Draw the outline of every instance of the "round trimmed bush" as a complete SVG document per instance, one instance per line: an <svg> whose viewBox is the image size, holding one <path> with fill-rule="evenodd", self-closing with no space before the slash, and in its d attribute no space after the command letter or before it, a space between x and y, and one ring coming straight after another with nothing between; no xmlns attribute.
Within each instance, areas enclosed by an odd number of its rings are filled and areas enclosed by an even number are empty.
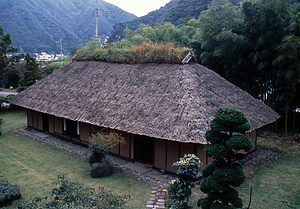
<svg viewBox="0 0 300 209"><path fill-rule="evenodd" d="M233 205L234 206L237 208L242 208L243 206L243 202L241 198L237 198L235 202L231 202Z"/></svg>
<svg viewBox="0 0 300 209"><path fill-rule="evenodd" d="M226 145L232 149L237 150L239 150L250 151L253 146L252 142L249 136L245 135L236 135L231 137L226 141Z"/></svg>
<svg viewBox="0 0 300 209"><path fill-rule="evenodd" d="M205 179L201 182L200 186L200 190L204 192L205 193L206 193L210 192L212 188L207 184L207 179Z"/></svg>
<svg viewBox="0 0 300 209"><path fill-rule="evenodd" d="M249 130L251 126L245 115L242 111L229 107L225 108L220 108L217 112L215 116L215 118L211 123L211 130L213 130L219 132L224 132L228 131L235 132L243 133Z"/></svg>
<svg viewBox="0 0 300 209"><path fill-rule="evenodd" d="M230 167L226 168L218 169L213 173L213 177L218 180L217 181L218 183L222 185L232 186L236 187L239 186L244 182L245 178L243 170L238 167L237 167L233 166L235 167ZM227 188L222 188L222 190L225 190L229 188Z"/></svg>
<svg viewBox="0 0 300 209"><path fill-rule="evenodd" d="M208 144L210 145L206 145L204 151L205 151L205 155L208 157L213 157L217 159L219 158L223 158L227 157L230 153L230 150L225 145L221 144Z"/></svg>
<svg viewBox="0 0 300 209"><path fill-rule="evenodd" d="M205 135L205 137L207 140L208 141L212 144L221 143L219 142L225 141L228 137L228 135L223 133L216 132L211 130L208 130Z"/></svg>
<svg viewBox="0 0 300 209"><path fill-rule="evenodd" d="M213 173L216 169L216 167L214 165L210 164L206 165L202 170L202 174L204 178L205 178L213 174Z"/></svg>
<svg viewBox="0 0 300 209"><path fill-rule="evenodd" d="M218 198L219 199L223 202L227 204L229 203L233 203L232 204L236 202L238 198L238 194L237 190L233 188L229 188L229 189L221 193L219 193Z"/></svg>
<svg viewBox="0 0 300 209"><path fill-rule="evenodd" d="M201 206L202 209L210 209L210 207L212 203L213 202L211 202L207 199L200 199L197 204L199 208Z"/></svg>
<svg viewBox="0 0 300 209"><path fill-rule="evenodd" d="M210 207L210 209L236 209L236 207L230 205L226 206L222 204L218 203L213 203Z"/></svg>

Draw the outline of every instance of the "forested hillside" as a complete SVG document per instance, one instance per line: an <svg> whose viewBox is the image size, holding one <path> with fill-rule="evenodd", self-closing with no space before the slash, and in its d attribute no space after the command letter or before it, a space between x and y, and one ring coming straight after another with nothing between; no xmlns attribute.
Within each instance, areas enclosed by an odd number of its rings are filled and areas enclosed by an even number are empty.
<svg viewBox="0 0 300 209"><path fill-rule="evenodd" d="M6 0L0 0L0 26L11 35L14 47L21 48L26 52L32 52L30 53L45 51L49 53L59 53L59 48L53 44L61 38L63 43L64 53L68 53L71 47L83 44L90 40L95 34L95 17L93 17L93 10L96 8L108 11L108 17L103 17L102 12L99 11L99 34L103 37L109 36L112 29L115 24L124 21L128 21L136 18L136 16L126 12L115 6L101 0L98 1L94 0L20 0L16 1Z"/></svg>
<svg viewBox="0 0 300 209"><path fill-rule="evenodd" d="M159 22L170 22L175 25L178 26L184 22L186 18L197 18L202 11L207 9L210 4L211 4L212 0L172 0L167 4L163 7L144 16L133 20L121 23L115 25L111 34L111 39L114 40L125 37L125 32L123 31L127 28L131 30L136 30L140 24L153 24ZM229 0L234 4L243 0Z"/></svg>

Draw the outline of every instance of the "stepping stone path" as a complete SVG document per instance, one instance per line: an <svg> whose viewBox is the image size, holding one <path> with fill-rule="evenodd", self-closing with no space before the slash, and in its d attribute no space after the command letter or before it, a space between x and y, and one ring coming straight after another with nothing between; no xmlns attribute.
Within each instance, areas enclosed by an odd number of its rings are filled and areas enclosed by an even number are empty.
<svg viewBox="0 0 300 209"><path fill-rule="evenodd" d="M156 208L157 209L165 209L166 207L165 202L167 194L167 191L168 190L157 187L152 187L153 190L150 195L148 202L147 201L146 209Z"/></svg>

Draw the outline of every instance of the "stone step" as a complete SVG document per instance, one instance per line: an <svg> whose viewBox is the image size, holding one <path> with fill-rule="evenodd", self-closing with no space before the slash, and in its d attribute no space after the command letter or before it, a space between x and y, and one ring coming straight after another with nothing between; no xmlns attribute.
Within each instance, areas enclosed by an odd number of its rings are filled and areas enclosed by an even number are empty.
<svg viewBox="0 0 300 209"><path fill-rule="evenodd" d="M167 194L167 190L159 187L152 187L152 191L150 195L149 199L146 205L146 209L156 208L157 209L165 209L166 207L165 202Z"/></svg>

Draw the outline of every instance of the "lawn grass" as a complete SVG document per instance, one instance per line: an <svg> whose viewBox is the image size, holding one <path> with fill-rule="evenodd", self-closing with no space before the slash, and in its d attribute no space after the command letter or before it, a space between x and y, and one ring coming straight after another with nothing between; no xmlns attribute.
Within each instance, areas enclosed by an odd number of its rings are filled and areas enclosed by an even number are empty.
<svg viewBox="0 0 300 209"><path fill-rule="evenodd" d="M279 158L271 162L259 169L253 167L253 172L248 175L243 185L237 188L238 192L244 203L244 207L247 208L249 201L250 188L253 187L251 206L250 208L255 209L300 209L300 192L299 188L300 184L300 147L299 143L280 140L278 135L274 134L270 134L268 135L261 135L258 139L257 146L266 149L272 150L281 154ZM192 195L191 204L196 208L196 203L199 198L204 197L204 194L200 192L200 188L195 188Z"/></svg>
<svg viewBox="0 0 300 209"><path fill-rule="evenodd" d="M300 148L299 143L286 141L279 139L277 135L271 134L268 136L258 137L258 146L276 151L281 153L281 157L275 161L266 166L262 169L257 171L246 179L245 183L238 189L244 202L248 203L250 187L253 187L253 192L251 208L259 209L270 208L274 209L291 208L296 209L300 208L300 183L299 179L300 175Z"/></svg>
<svg viewBox="0 0 300 209"><path fill-rule="evenodd" d="M36 195L42 196L50 192L54 185L51 183L56 180L58 175L63 174L68 178L79 182L87 187L92 187L96 189L103 187L107 190L122 195L131 195L127 205L131 208L144 208L151 192L152 185L138 180L118 172L115 172L112 176L96 179L90 177L90 166L84 159L78 155L70 153L52 146L16 133L12 131L12 127L26 126L26 114L21 111L1 113L0 117L3 118L2 131L3 135L0 138L0 179L8 181L12 184L18 184L21 188L22 200L28 200L31 196ZM14 208L13 205L7 208Z"/></svg>
<svg viewBox="0 0 300 209"><path fill-rule="evenodd" d="M259 209L270 208L275 209L292 208L296 209L300 208L299 178L300 174L299 161L299 155L296 160L290 156L285 156L255 174L248 178L242 186L238 190L242 199L244 200L245 205L248 205L249 199L249 193L250 187L253 187L253 192L252 199L251 208L255 208Z"/></svg>

